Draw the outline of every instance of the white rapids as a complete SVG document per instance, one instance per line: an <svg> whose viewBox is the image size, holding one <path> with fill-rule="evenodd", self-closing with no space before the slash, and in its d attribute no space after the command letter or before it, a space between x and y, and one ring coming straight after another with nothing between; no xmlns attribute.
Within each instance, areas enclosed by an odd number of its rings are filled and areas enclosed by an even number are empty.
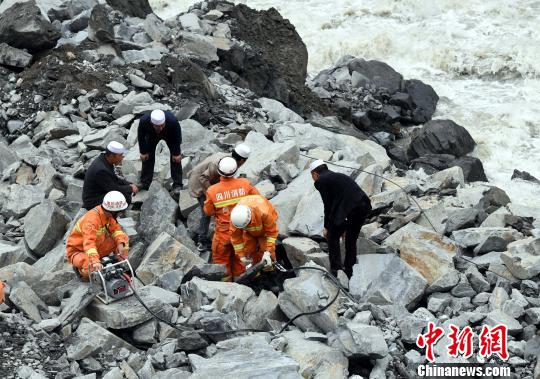
<svg viewBox="0 0 540 379"><path fill-rule="evenodd" d="M292 1L270 0L247 0L242 2L256 9L276 8L295 25L309 52L309 71L313 74L330 66L345 54L386 62L407 78L417 78L432 86L441 98L434 118L448 118L464 126L471 134L478 145L473 154L481 159L490 182L506 191L514 203L540 207L540 185L510 179L514 169L525 170L540 179L540 101L534 101L540 92L540 1L528 0L472 0L465 2L458 0L363 0L296 0ZM164 18L173 17L197 2L190 0L150 0L151 4L157 14Z"/></svg>

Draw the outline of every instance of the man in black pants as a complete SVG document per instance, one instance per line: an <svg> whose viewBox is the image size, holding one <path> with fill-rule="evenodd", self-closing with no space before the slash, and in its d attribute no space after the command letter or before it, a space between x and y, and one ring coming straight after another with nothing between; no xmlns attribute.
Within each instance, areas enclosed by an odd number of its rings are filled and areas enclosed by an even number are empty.
<svg viewBox="0 0 540 379"><path fill-rule="evenodd" d="M118 191L122 193L130 205L132 195L138 192L138 187L117 176L115 172L114 167L121 164L124 156L125 150L124 146L120 143L112 140L107 146L105 152L99 155L91 164L85 174L83 188L82 192L83 208L89 210L99 205L101 205L106 194L111 191Z"/></svg>
<svg viewBox="0 0 540 379"><path fill-rule="evenodd" d="M357 254L356 243L362 226L371 208L370 199L355 182L347 175L330 171L324 161L318 160L309 165L316 189L320 192L324 206L324 237L328 240L330 262L332 273L337 276L337 270L343 270L347 276L351 277ZM340 240L341 236L345 236L345 247L346 251L344 265L341 261Z"/></svg>
<svg viewBox="0 0 540 379"><path fill-rule="evenodd" d="M148 189L153 179L155 160L155 153L156 147L160 140L164 140L169 148L171 156L170 162L171 166L171 177L173 181L173 191L178 192L182 187L181 145L182 137L180 125L175 115L171 111L154 110L150 114L146 114L141 117L139 121L138 132L138 139L140 154L140 158L142 162L142 169L140 179L140 185L141 189Z"/></svg>

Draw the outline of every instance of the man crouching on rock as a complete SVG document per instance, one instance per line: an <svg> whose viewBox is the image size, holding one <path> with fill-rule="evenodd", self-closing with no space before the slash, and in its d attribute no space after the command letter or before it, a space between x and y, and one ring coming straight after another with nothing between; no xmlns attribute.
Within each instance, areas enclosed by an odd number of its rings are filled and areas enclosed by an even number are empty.
<svg viewBox="0 0 540 379"><path fill-rule="evenodd" d="M362 226L371 210L371 203L369 198L353 179L344 174L330 171L323 160L316 160L309 167L316 188L320 193L324 206L324 236L328 242L330 264L332 273L337 276L337 270L343 270L347 276L351 278L357 254L356 243ZM345 259L343 264L341 260L340 239L343 235L345 239Z"/></svg>
<svg viewBox="0 0 540 379"><path fill-rule="evenodd" d="M128 256L129 242L128 236L124 233L116 220L119 213L127 208L128 205L123 194L117 191L111 191L106 194L101 205L99 205L89 211L83 216L77 222L67 241L66 254L68 260L78 271L82 279L87 280L90 272L100 271L102 267L100 259L103 257L115 252L119 260L126 260Z"/></svg>

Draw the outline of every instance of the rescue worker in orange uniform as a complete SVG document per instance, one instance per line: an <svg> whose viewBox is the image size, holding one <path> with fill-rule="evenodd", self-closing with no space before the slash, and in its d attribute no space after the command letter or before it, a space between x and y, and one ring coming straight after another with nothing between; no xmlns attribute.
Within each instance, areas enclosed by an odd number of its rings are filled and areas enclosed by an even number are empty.
<svg viewBox="0 0 540 379"><path fill-rule="evenodd" d="M237 162L231 157L223 157L218 164L218 172L220 175L220 182L209 187L206 193L206 199L203 210L209 216L215 216L215 229L212 244L212 257L213 263L226 265L227 273L223 281L231 281L236 277L242 274L246 269L238 257L234 254L234 250L230 241L230 215L231 211L241 198L248 195L259 195L258 191L246 178L234 178L237 168Z"/></svg>
<svg viewBox="0 0 540 379"><path fill-rule="evenodd" d="M4 303L5 299L4 288L5 286L3 282L1 280L0 282L0 304Z"/></svg>
<svg viewBox="0 0 540 379"><path fill-rule="evenodd" d="M231 240L236 256L238 256L245 266L252 261L255 265L264 259L267 267L271 266L272 262L276 260L275 251L275 243L279 233L277 223L278 215L273 205L264 197L260 195L255 195L242 198L231 212L231 223L230 228Z"/></svg>
<svg viewBox="0 0 540 379"><path fill-rule="evenodd" d="M124 233L116 220L118 213L126 209L128 205L123 194L118 191L111 191L106 194L101 205L97 206L89 211L77 221L75 226L67 241L66 253L68 261L76 268L83 279L89 278L89 272L99 271L102 269L101 258L115 252L120 261L128 258L129 242L128 236Z"/></svg>

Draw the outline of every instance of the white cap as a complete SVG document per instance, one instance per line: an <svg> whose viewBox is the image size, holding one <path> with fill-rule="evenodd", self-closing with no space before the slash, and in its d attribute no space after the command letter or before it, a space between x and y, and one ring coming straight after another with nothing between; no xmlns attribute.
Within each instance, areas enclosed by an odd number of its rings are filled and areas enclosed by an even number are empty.
<svg viewBox="0 0 540 379"><path fill-rule="evenodd" d="M238 144L234 149L235 152L241 157L245 159L247 159L249 156L251 152L251 149L245 144Z"/></svg>
<svg viewBox="0 0 540 379"><path fill-rule="evenodd" d="M236 160L230 157L224 157L219 161L218 166L218 172L221 176L228 177L233 177L237 170L237 165Z"/></svg>
<svg viewBox="0 0 540 379"><path fill-rule="evenodd" d="M314 170L320 166L326 164L322 159L317 159L319 160L316 160L310 164L309 169L310 172Z"/></svg>
<svg viewBox="0 0 540 379"><path fill-rule="evenodd" d="M112 153L117 154L123 154L125 153L125 149L123 145L119 142L115 141L110 141L106 148L106 149Z"/></svg>
<svg viewBox="0 0 540 379"><path fill-rule="evenodd" d="M151 120L152 124L157 125L161 125L166 122L165 113L161 110L158 109L151 112Z"/></svg>

